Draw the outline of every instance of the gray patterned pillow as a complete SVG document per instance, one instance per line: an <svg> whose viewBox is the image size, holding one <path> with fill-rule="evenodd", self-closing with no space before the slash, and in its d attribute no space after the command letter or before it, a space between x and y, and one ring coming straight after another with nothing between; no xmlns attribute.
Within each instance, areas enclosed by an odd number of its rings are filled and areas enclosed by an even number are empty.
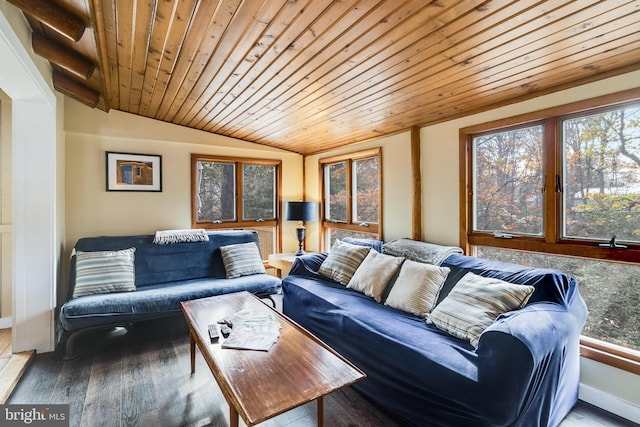
<svg viewBox="0 0 640 427"><path fill-rule="evenodd" d="M351 244L336 240L327 257L321 265L318 271L320 275L327 277L345 286L348 284L355 272L369 252L371 248Z"/></svg>
<svg viewBox="0 0 640 427"><path fill-rule="evenodd" d="M377 302L381 302L381 297L388 283L404 260L405 258L382 254L371 248L368 254L358 268L348 283L347 287L358 291L374 298Z"/></svg>
<svg viewBox="0 0 640 427"><path fill-rule="evenodd" d="M220 248L226 273L226 278L229 279L249 275L266 273L265 267L258 248L257 244L252 242L237 244L222 246Z"/></svg>
<svg viewBox="0 0 640 427"><path fill-rule="evenodd" d="M410 260L437 265L441 265L444 260L450 255L463 252L461 248L453 246L446 246L404 238L385 243L382 246L384 253L397 256L402 256Z"/></svg>
<svg viewBox="0 0 640 427"><path fill-rule="evenodd" d="M81 296L99 293L124 292L135 291L135 276L134 259L135 247L117 251L76 252L76 275L73 293L73 298Z"/></svg>
<svg viewBox="0 0 640 427"><path fill-rule="evenodd" d="M399 274L385 302L385 305L420 316L425 317L431 312L437 301L441 289L450 271L448 267L440 267L429 264L406 260L402 266Z"/></svg>
<svg viewBox="0 0 640 427"><path fill-rule="evenodd" d="M437 305L428 317L427 322L452 335L470 342L473 346L477 347L480 336L485 329L490 326L500 314L519 309L525 305L535 288L531 286L512 284L498 279L485 277L469 272L457 283L447 297Z"/></svg>

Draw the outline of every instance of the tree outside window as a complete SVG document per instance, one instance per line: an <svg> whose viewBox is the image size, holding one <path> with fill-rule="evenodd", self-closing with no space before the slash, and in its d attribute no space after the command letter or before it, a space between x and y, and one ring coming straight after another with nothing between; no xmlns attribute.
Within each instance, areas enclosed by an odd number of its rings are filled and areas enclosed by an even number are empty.
<svg viewBox="0 0 640 427"><path fill-rule="evenodd" d="M192 159L192 227L210 229L254 229L258 234L262 256L266 259L269 254L277 252L279 245L279 202L280 160L233 158L193 154Z"/></svg>
<svg viewBox="0 0 640 427"><path fill-rule="evenodd" d="M323 228L325 249L329 249L337 239L349 237L380 239L381 234L380 220L381 204L381 191L380 187L381 167L381 154L380 149L374 149L320 160L323 186Z"/></svg>
<svg viewBox="0 0 640 427"><path fill-rule="evenodd" d="M541 236L543 232L543 200L542 193L543 181L542 154L544 127L540 125L482 135L473 137L474 197L473 201L474 215L474 230L479 231L515 233Z"/></svg>
<svg viewBox="0 0 640 427"><path fill-rule="evenodd" d="M562 121L564 171L564 236L569 238L609 240L615 234L617 241L640 243L640 105L567 119Z"/></svg>

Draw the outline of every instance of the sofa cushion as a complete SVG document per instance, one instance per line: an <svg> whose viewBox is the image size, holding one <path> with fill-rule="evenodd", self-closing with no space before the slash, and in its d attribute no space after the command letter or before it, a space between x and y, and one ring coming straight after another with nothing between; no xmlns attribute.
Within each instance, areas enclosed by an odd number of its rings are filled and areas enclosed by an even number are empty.
<svg viewBox="0 0 640 427"><path fill-rule="evenodd" d="M477 347L480 336L485 329L490 326L499 315L520 308L525 305L535 288L531 286L512 284L498 279L479 276L473 273L467 273L455 286L446 298L439 304L435 308L427 318L427 322L452 335L470 342L473 346Z"/></svg>
<svg viewBox="0 0 640 427"><path fill-rule="evenodd" d="M405 258L382 254L371 248L369 252L356 271L348 283L347 287L356 290L374 298L377 302L381 302L382 295L391 279L395 274Z"/></svg>
<svg viewBox="0 0 640 427"><path fill-rule="evenodd" d="M123 250L115 251L99 251L91 252L77 251L76 256L76 284L73 291L73 297L99 293L124 292L135 291L135 270L134 266L135 252L135 247Z"/></svg>
<svg viewBox="0 0 640 427"><path fill-rule="evenodd" d="M89 327L94 327L102 325L120 325L151 318L180 313L180 302L189 300L242 291L246 291L256 294L274 294L279 292L281 280L271 275L261 274L228 279L206 278L164 283L139 288L134 292L104 294L100 295L87 295L67 301L61 309L60 319L65 330L72 331Z"/></svg>
<svg viewBox="0 0 640 427"><path fill-rule="evenodd" d="M406 260L403 264L396 280L392 287L386 300L385 304L394 308L408 312L425 318L432 310L435 305L442 287L450 271L448 267L440 267L429 264Z"/></svg>
<svg viewBox="0 0 640 427"><path fill-rule="evenodd" d="M320 275L327 277L343 285L347 285L355 272L369 252L371 248L351 244L337 240L332 247L327 257L322 263L318 271Z"/></svg>
<svg viewBox="0 0 640 427"><path fill-rule="evenodd" d="M235 244L220 247L222 257L226 273L226 278L230 279L243 276L266 273L263 261L260 255L258 246L252 242L247 243Z"/></svg>

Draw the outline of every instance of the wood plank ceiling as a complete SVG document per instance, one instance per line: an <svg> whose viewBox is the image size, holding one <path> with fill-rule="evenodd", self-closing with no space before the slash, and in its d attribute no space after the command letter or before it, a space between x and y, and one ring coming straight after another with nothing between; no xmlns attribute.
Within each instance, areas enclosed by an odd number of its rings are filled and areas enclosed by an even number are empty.
<svg viewBox="0 0 640 427"><path fill-rule="evenodd" d="M320 152L375 137L435 123L626 72L640 69L640 1L552 0L483 1L479 0L341 0L8 0L22 8L35 34L55 49L78 55L97 67L87 79L63 67L67 60L50 59L57 90L105 111L114 109L304 154ZM43 2L70 16L77 16L89 27L76 43L30 15L32 7Z"/></svg>

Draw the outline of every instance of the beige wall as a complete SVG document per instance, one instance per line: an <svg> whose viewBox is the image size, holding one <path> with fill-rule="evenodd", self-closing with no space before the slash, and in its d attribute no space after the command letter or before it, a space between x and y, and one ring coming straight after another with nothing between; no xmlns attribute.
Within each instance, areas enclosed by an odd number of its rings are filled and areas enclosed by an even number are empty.
<svg viewBox="0 0 640 427"><path fill-rule="evenodd" d="M282 160L282 187L284 199L300 199L302 191L302 159L300 155L186 128L113 110L108 113L93 109L67 98L65 105L66 165L66 235L65 244L67 253L79 238L100 235L150 234L161 229L191 228L191 170L190 157L191 153L246 157L258 157ZM113 151L162 155L162 192L107 192L105 186L105 151ZM284 245L293 248L296 244L288 239L288 233L283 233Z"/></svg>
<svg viewBox="0 0 640 427"><path fill-rule="evenodd" d="M33 64L41 75L52 85L50 81L51 69L48 61L34 53L31 48L31 35L32 31L30 26L26 20L24 15L21 10L5 0L0 0L0 11L10 24L15 34L28 53ZM25 93L30 91L33 89L25 89ZM6 66L6 64L3 60L2 66ZM24 79L24 76L19 77Z"/></svg>

